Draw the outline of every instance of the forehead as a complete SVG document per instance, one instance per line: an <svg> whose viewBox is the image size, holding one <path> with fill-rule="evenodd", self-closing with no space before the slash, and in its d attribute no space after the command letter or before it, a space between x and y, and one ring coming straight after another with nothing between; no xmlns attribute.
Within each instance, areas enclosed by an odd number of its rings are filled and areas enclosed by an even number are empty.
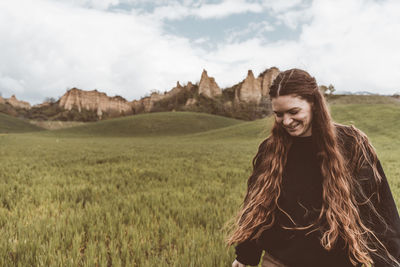
<svg viewBox="0 0 400 267"><path fill-rule="evenodd" d="M279 96L271 100L273 110L276 111L286 111L295 108L306 109L310 108L310 104L305 100L297 96L293 95L285 95L283 96Z"/></svg>

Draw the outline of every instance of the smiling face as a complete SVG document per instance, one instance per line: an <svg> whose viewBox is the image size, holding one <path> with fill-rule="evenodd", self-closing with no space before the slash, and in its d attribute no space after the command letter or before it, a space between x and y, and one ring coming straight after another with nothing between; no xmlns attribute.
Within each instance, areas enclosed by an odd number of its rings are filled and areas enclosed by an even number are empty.
<svg viewBox="0 0 400 267"><path fill-rule="evenodd" d="M293 95L285 95L276 97L271 100L272 104L272 108L274 112L276 121L279 124L292 136L296 136L301 137L311 136L312 132L312 107L310 103L303 99L297 96Z"/></svg>

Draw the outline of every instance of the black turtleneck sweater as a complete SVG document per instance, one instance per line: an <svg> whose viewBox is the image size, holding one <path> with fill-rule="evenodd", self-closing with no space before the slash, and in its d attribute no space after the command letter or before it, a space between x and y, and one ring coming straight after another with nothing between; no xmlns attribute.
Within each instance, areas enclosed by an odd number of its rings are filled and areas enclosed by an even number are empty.
<svg viewBox="0 0 400 267"><path fill-rule="evenodd" d="M352 267L347 249L342 239L337 242L332 250L328 251L323 248L320 243L321 232L315 227L305 230L286 229L289 227L302 227L310 225L317 219L322 205L322 177L319 163L316 156L316 151L311 137L295 137L288 154L287 163L284 169L281 188L281 194L277 202L284 212L278 210L274 227L264 231L258 240L246 241L236 246L237 261L247 265L258 265L263 250L286 265L292 267L312 266ZM393 238L394 247L391 252L398 256L400 246L399 242L400 220L388 184L379 163L378 167L383 179L380 192L385 202L380 205L387 206L383 210L377 207L378 211L389 214L386 218L389 224L395 224L397 232ZM387 265L374 265L378 267Z"/></svg>

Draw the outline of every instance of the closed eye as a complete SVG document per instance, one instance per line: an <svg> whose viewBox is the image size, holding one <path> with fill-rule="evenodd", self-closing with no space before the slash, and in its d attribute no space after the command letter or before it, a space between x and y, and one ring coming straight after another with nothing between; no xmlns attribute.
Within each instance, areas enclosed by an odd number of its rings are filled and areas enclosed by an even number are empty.
<svg viewBox="0 0 400 267"><path fill-rule="evenodd" d="M283 113L279 112L274 112L277 117L283 117Z"/></svg>

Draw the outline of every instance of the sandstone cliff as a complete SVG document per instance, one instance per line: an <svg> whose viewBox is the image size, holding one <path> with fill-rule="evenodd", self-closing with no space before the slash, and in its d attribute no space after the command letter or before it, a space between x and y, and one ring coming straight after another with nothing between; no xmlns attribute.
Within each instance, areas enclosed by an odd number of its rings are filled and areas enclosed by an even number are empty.
<svg viewBox="0 0 400 267"><path fill-rule="evenodd" d="M209 77L206 70L203 70L201 77L201 79L199 85L199 89L198 91L199 95L203 95L207 97L212 98L214 97L222 94L222 92L221 90L215 81L216 80L212 77Z"/></svg>
<svg viewBox="0 0 400 267"><path fill-rule="evenodd" d="M12 95L9 99L4 99L6 103L7 103L14 107L15 108L27 109L27 110L31 108L31 107L30 103L23 101L18 100L15 96L16 95Z"/></svg>
<svg viewBox="0 0 400 267"><path fill-rule="evenodd" d="M261 99L262 95L261 82L262 84L262 77L255 78L253 73L252 70L248 70L248 72L247 76L243 81L241 85L235 92L235 101L236 103L241 102L250 102L259 103Z"/></svg>
<svg viewBox="0 0 400 267"><path fill-rule="evenodd" d="M3 99L0 95L0 104L5 104L6 103L4 97Z"/></svg>
<svg viewBox="0 0 400 267"><path fill-rule="evenodd" d="M143 98L139 100L135 100L131 102L131 103L134 113L149 112L153 111L155 104L164 101L172 100L179 96L182 92L191 90L193 86L193 85L190 81L186 86L182 86L178 81L176 86L169 91L168 91L163 94L156 92L151 93L151 95Z"/></svg>
<svg viewBox="0 0 400 267"><path fill-rule="evenodd" d="M172 97L178 94L183 90L184 90L184 87L180 85L179 81L177 81L177 85L173 88L170 91L166 92L164 96L167 97ZM189 82L188 86L190 87L193 85Z"/></svg>
<svg viewBox="0 0 400 267"><path fill-rule="evenodd" d="M258 104L261 101L262 97L268 97L269 89L273 81L279 73L279 69L272 67L274 68L267 69L256 78L251 70L249 70L246 78L242 82L238 89L235 92L235 103L243 102L250 103L250 102Z"/></svg>
<svg viewBox="0 0 400 267"><path fill-rule="evenodd" d="M275 78L279 73L279 69L274 67L264 71L255 78L253 71L249 70L245 79L241 82L225 89L220 88L213 77L209 77L206 70L202 71L200 82L195 84L188 82L185 86L178 83L170 90L163 93L152 92L149 96L130 102L120 96L110 97L103 93L96 90L86 91L75 88L69 90L57 101L44 102L31 108L28 102L19 101L13 96L9 99L0 98L0 103L7 103L0 108L10 114L36 120L91 121L113 117L150 112L177 111L183 111L204 112L246 120L250 120L267 116L271 112L268 98L269 88Z"/></svg>
<svg viewBox="0 0 400 267"><path fill-rule="evenodd" d="M112 114L120 115L125 114L132 114L132 107L130 102L119 96L112 97L108 97L105 93L99 92L96 90L89 91L85 91L75 88L69 90L60 98L59 102L59 106L67 110L70 110L75 107L80 113L84 109L92 111L96 111L98 117L101 118L104 112Z"/></svg>
<svg viewBox="0 0 400 267"><path fill-rule="evenodd" d="M252 110L255 106L264 105L269 92L269 88L279 71L277 68L271 68L266 70L256 78L251 70L249 70L246 78L240 83L228 89L221 90L213 77L209 77L206 70L203 70L199 84L194 85L190 82L183 86L178 81L175 87L170 90L163 93L153 92L148 96L129 102L120 97L108 97L105 93L101 93L97 91L83 91L75 88L68 91L59 101L59 106L70 111L75 106L79 112L85 109L97 112L97 116L101 119L104 112L111 113L118 115L123 115L176 110L183 110L205 112L230 116L241 118L249 118L242 114L247 112L246 105L250 105L247 109ZM207 98L198 98L199 95L205 96ZM264 98L264 102L260 102ZM260 113L262 117L264 113Z"/></svg>
<svg viewBox="0 0 400 267"><path fill-rule="evenodd" d="M164 95L154 92L148 97L145 97L138 101L133 101L132 104L133 109L135 113L146 112L150 112L152 109L155 103L163 99L164 97Z"/></svg>
<svg viewBox="0 0 400 267"><path fill-rule="evenodd" d="M268 96L269 92L269 89L273 82L280 72L279 68L273 67L266 70L258 76L261 77L262 77L262 84L261 82L262 94L264 96Z"/></svg>

